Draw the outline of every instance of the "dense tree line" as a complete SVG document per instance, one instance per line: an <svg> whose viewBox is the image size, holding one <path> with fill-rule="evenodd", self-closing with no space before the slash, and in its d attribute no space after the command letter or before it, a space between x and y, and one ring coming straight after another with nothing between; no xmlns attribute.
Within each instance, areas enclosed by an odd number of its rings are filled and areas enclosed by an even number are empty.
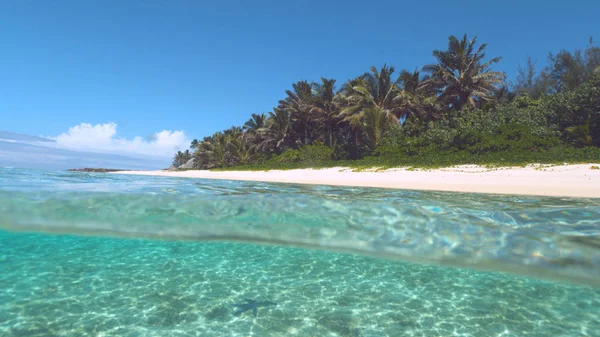
<svg viewBox="0 0 600 337"><path fill-rule="evenodd" d="M194 168L212 168L259 164L270 166L298 162L317 164L335 160L353 160L369 158L374 162L400 165L430 161L457 163L477 162L482 155L491 160L505 161L505 156L512 156L522 161L551 160L565 155L564 147L571 149L600 146L600 49L592 43L583 51L562 51L555 55L550 54L547 66L537 73L533 60L528 59L525 68L520 68L516 81L511 85L507 84L505 74L491 69L501 58L485 58L486 44L477 44L476 38L468 39L465 34L461 39L450 35L446 50L433 50L434 63L426 65L420 70L398 72L391 66L373 67L367 72L342 84L338 89L336 79L321 78L318 82L298 81L269 113L255 114L241 127L236 126L192 142L190 151L176 153L173 164L178 167L194 157ZM594 156L597 152L582 149L574 158Z"/></svg>

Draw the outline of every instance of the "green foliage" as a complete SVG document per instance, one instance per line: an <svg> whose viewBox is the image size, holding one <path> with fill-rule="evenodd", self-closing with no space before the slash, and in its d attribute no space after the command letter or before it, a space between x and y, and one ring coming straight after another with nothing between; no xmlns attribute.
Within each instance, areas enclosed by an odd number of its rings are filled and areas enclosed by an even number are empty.
<svg viewBox="0 0 600 337"><path fill-rule="evenodd" d="M580 149L562 146L549 148L548 150L532 151L528 149L515 149L490 152L473 153L468 150L442 151L433 147L422 148L420 152L409 156L402 148L381 148L376 152L379 156L372 156L356 162L356 166L385 167L444 167L467 164L474 164L490 166L518 166L535 163L544 164L552 164L597 162L600 158L600 148L592 147Z"/></svg>
<svg viewBox="0 0 600 337"><path fill-rule="evenodd" d="M293 163L302 163L308 166L330 161L334 151L330 148L319 142L312 143L314 144L304 146L299 149L289 149L283 152L282 154L273 156L267 163L276 165L283 164L283 165Z"/></svg>
<svg viewBox="0 0 600 337"><path fill-rule="evenodd" d="M548 112L549 123L557 125L558 129L563 131L560 134L563 140L570 144L577 146L582 146L591 145L600 146L600 74L596 74L591 80L574 90L547 96L540 100L540 108Z"/></svg>
<svg viewBox="0 0 600 337"><path fill-rule="evenodd" d="M495 152L520 152L529 151L534 152L547 150L555 146L559 145L559 140L555 137L541 137L534 134L530 126L514 123L500 125L497 132L490 134L486 134L476 131L472 133L474 137L467 142L460 144L456 144L455 148L467 150L470 154L479 154Z"/></svg>
<svg viewBox="0 0 600 337"><path fill-rule="evenodd" d="M172 163L173 166L178 167L186 163L192 158L192 155L189 150L184 150L186 151L178 151L174 156Z"/></svg>
<svg viewBox="0 0 600 337"><path fill-rule="evenodd" d="M581 125L571 126L566 128L567 133L571 141L576 146L582 147L583 146L587 146L592 144L592 138L590 134L589 125L589 120L587 120Z"/></svg>
<svg viewBox="0 0 600 337"><path fill-rule="evenodd" d="M588 47L584 50L577 49L572 52L564 50L559 51L557 54L550 53L548 59L548 64L538 74L535 69L535 65L531 58L527 58L527 63L525 69L519 67L519 71L514 88L518 94L527 94L537 98L550 94L564 92L576 89L588 81L597 73L600 68L600 47L596 46L591 41Z"/></svg>
<svg viewBox="0 0 600 337"><path fill-rule="evenodd" d="M274 156L270 161L274 163L278 163L282 164L287 163L294 163L302 161L302 153L300 150L296 149L289 149L285 151L282 154Z"/></svg>
<svg viewBox="0 0 600 337"><path fill-rule="evenodd" d="M479 158L485 162L485 158L497 160L503 162L512 157L517 162L526 162L530 159L541 158L534 153L545 152L560 145L559 140L555 137L540 137L535 135L528 126L516 124L502 124L493 132L486 132L476 129L459 132L449 127L441 127L432 129L420 138L411 138L398 134L376 150L371 160L377 161L377 157L384 159L380 164L396 163L400 165L426 165L430 163L436 165L445 164L452 165L462 163L476 163Z"/></svg>
<svg viewBox="0 0 600 337"><path fill-rule="evenodd" d="M407 154L406 148L394 148L382 146L372 155L359 160L347 160L318 162L310 165L304 162L278 164L271 161L242 166L226 167L218 170L272 170L276 169L283 170L305 168L347 167L357 169L367 169L375 167L381 168L406 167L432 168L447 167L458 165L472 164L495 167L500 166L524 166L528 164L553 164L598 162L600 158L600 148L595 147L577 148L562 146L555 147L542 151L517 150L492 152L473 154L468 151L441 151L433 147L422 147L419 152L414 154Z"/></svg>
<svg viewBox="0 0 600 337"><path fill-rule="evenodd" d="M500 61L500 56L484 62L486 43L475 48L477 38L467 39L466 33L461 40L454 36L449 36L447 50L434 50L433 55L438 63L425 65L423 69L431 75L430 84L440 92L440 99L453 110L460 110L465 106L475 107L483 101L491 99L492 93L500 86L504 84L505 74L488 70L491 65Z"/></svg>
<svg viewBox="0 0 600 337"><path fill-rule="evenodd" d="M466 35L460 39L450 36L447 50L437 50L432 53L437 63L427 65L420 71L401 71L397 77L393 67L385 65L348 81L337 92L334 79L321 78L320 82L301 81L294 83L273 111L263 114L254 114L242 127L233 127L191 144L196 168L211 169L284 169L314 167L347 166L355 168L405 166L431 167L465 164L504 165L523 165L529 163L556 163L600 160L600 74L594 73L600 64L600 48L591 45L585 52L561 52L550 58L550 64L537 75L530 59L525 70L521 69L512 93L504 82L504 74L490 69L500 58L485 59L485 44L477 45L475 39L468 40ZM184 163L192 155L188 151L175 154L174 163Z"/></svg>
<svg viewBox="0 0 600 337"><path fill-rule="evenodd" d="M317 141L310 145L305 146L301 148L303 160L307 161L320 162L327 161L331 160L332 154L333 152L331 148L327 146L322 143Z"/></svg>

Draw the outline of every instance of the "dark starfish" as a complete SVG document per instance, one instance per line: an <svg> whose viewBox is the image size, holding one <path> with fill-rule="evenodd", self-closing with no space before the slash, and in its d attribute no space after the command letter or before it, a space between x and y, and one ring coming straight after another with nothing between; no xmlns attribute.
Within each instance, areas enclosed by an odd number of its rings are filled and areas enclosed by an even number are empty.
<svg viewBox="0 0 600 337"><path fill-rule="evenodd" d="M244 299L245 303L237 303L233 304L233 306L238 308L238 310L233 314L238 315L240 315L245 312L249 310L252 310L253 315L257 317L257 311L259 307L264 307L269 306L276 305L276 303L268 301L262 301L264 302L257 301L250 299Z"/></svg>

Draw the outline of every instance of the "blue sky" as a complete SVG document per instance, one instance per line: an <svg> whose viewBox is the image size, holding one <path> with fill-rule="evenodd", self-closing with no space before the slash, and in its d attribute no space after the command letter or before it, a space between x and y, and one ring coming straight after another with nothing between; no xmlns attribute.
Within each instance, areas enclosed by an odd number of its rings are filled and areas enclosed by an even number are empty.
<svg viewBox="0 0 600 337"><path fill-rule="evenodd" d="M112 144L99 146L103 152L135 151L134 147L122 147L123 142L140 136L145 150L157 145L159 156L193 138L200 138L220 129L243 124L252 113L269 112L295 80L318 80L321 76L337 78L338 84L386 62L399 69L414 69L432 61L431 50L446 48L448 35L469 34L488 44L487 56L502 56L504 61L497 67L514 79L518 67L531 55L542 67L548 53L585 47L590 36L600 37L599 11L600 1L435 1L413 2L387 1L226 1L172 1L158 0L66 1L8 0L0 2L0 42L3 47L0 59L0 130L37 136L69 138L71 148L89 131ZM164 144L156 140L156 134L164 130L183 133L163 134ZM68 133L72 127L79 127L79 138ZM93 142L81 150L94 151Z"/></svg>

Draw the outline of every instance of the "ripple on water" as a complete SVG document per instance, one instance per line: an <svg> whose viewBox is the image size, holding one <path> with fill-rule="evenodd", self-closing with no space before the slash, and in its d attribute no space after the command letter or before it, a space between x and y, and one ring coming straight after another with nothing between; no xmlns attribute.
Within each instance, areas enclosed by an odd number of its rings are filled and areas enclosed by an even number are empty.
<svg viewBox="0 0 600 337"><path fill-rule="evenodd" d="M498 336L595 336L600 329L600 289L508 275L504 272L596 285L600 282L599 200L483 195L185 179L29 171L0 169L0 226L11 229L117 236L130 239L0 233L0 336L78 336L101 335L162 336ZM249 312L236 316L232 305L247 298L278 303L258 310L256 318ZM325 251L231 243L179 242L223 239L319 248ZM442 266L466 266L494 270L498 273L449 268ZM389 258L395 261L332 252L338 250ZM431 265L406 263L399 261L427 262ZM142 240L159 237L162 241Z"/></svg>
<svg viewBox="0 0 600 337"><path fill-rule="evenodd" d="M0 334L8 336L118 335L139 334L150 336L246 336L252 331L255 335L280 336L304 336L327 335L348 336L448 336L458 335L485 336L500 334L541 336L562 335L592 335L600 329L600 290L583 286L572 286L501 274L395 262L358 256L299 249L227 243L190 243L16 234L0 232L1 243L12 267L0 275L4 291L0 293ZM236 317L233 305L245 298L276 302L275 306L260 307L255 318L250 311ZM30 250L33 241L38 249Z"/></svg>

